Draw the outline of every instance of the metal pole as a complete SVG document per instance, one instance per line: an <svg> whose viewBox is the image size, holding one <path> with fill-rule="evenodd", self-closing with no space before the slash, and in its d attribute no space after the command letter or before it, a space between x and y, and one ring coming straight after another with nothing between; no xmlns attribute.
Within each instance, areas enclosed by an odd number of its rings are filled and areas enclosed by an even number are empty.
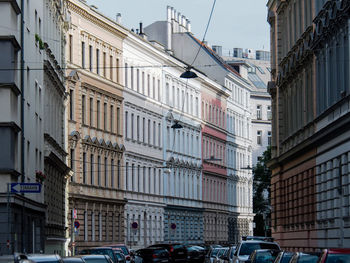
<svg viewBox="0 0 350 263"><path fill-rule="evenodd" d="M11 245L10 238L11 233L9 232L11 231L10 228L10 224L11 220L10 215L10 183L7 183L7 209L8 217L7 232L8 230L7 235L7 239L8 253L11 254L11 248L10 250Z"/></svg>
<svg viewBox="0 0 350 263"><path fill-rule="evenodd" d="M25 129L24 120L24 100L25 102L24 93L24 1L26 0L21 0L21 54L21 182L24 183L25 179L25 165L24 154L25 138L24 133ZM25 252L24 241L24 236L25 238L24 231L24 200L21 212L21 230L22 234L21 243L21 248L22 252ZM24 198L24 194L22 194L23 196Z"/></svg>

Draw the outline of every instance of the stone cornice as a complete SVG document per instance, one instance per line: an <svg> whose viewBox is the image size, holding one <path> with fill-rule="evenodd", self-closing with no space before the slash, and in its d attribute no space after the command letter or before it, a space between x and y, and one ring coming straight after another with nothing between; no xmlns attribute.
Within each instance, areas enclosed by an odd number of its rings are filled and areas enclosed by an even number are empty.
<svg viewBox="0 0 350 263"><path fill-rule="evenodd" d="M78 14L84 18L90 21L96 25L117 36L123 39L127 36L126 34L117 29L117 26L114 27L105 22L93 15L91 11L89 12L76 4L69 0L66 1L68 10L70 10Z"/></svg>

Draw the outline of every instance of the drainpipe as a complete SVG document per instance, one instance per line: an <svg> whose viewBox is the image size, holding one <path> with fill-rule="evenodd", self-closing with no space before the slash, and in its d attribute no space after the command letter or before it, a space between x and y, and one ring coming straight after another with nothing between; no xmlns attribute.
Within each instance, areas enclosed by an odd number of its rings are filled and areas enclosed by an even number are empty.
<svg viewBox="0 0 350 263"><path fill-rule="evenodd" d="M25 179L25 165L24 154L25 138L24 133L25 129L24 124L24 100L25 102L24 93L24 0L21 0L21 29L20 27L21 33L21 63L20 61L21 67L20 76L21 82L20 86L21 92L21 118L20 116L21 122L21 183L24 183ZM22 235L21 244L22 252L25 252L24 237L25 237L24 232L24 206L25 204L23 200L23 202L21 214L21 229ZM22 196L24 199L24 195L22 192Z"/></svg>

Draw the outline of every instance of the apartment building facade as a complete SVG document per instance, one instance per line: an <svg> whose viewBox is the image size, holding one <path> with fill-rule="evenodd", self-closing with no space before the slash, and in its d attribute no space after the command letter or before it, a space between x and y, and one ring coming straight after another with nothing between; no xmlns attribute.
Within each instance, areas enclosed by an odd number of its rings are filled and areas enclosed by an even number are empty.
<svg viewBox="0 0 350 263"><path fill-rule="evenodd" d="M127 32L113 21L103 16L94 8L81 1L65 1L69 17L69 29L66 35L67 43L66 49L67 55L67 88L69 93L68 128L69 156L70 166L74 174L69 185L69 229L71 241L70 245L72 252L77 247L82 248L102 245L113 242L123 243L125 239L124 226L124 210L125 204L124 195L125 183L123 174L124 154L125 150L123 133L124 129L123 107L124 71L121 66L123 61L123 42ZM75 222L80 224L79 230L74 226Z"/></svg>
<svg viewBox="0 0 350 263"><path fill-rule="evenodd" d="M349 88L347 84L349 80L348 67L348 24L349 18L346 12L349 7L348 1L308 1L268 1L268 20L271 26L272 80L269 84L269 90L272 97L273 122L272 159L270 165L272 172L271 200L273 209L272 215L273 235L280 243L282 247L292 249L306 248L310 250L328 247L345 247L349 246L348 226L348 212L346 203L348 184L348 153L349 135L346 131L349 124Z"/></svg>

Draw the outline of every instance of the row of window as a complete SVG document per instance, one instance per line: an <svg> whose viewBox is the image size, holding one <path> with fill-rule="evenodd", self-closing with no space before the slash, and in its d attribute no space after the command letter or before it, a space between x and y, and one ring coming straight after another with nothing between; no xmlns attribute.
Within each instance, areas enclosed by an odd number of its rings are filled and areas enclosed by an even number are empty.
<svg viewBox="0 0 350 263"><path fill-rule="evenodd" d="M225 82L225 86L231 90L232 90L232 100L241 105L245 107L248 107L249 103L249 93L233 83L229 80L226 79Z"/></svg>
<svg viewBox="0 0 350 263"><path fill-rule="evenodd" d="M166 104L179 109L179 110L189 114L194 115L199 118L199 98L196 96L183 89L184 87L180 90L180 87L175 88L173 84L171 91L170 89L170 85L167 81L166 86Z"/></svg>
<svg viewBox="0 0 350 263"><path fill-rule="evenodd" d="M250 138L250 124L248 119L244 118L244 116L243 115L230 112L227 115L227 130L237 136L245 137L246 138Z"/></svg>
<svg viewBox="0 0 350 263"><path fill-rule="evenodd" d="M116 215L113 213L104 213L100 212L88 211L84 211L84 225L82 226L84 233L84 241L113 241L117 240L121 242L123 230L121 226L122 226L122 214ZM78 240L79 242L79 235Z"/></svg>
<svg viewBox="0 0 350 263"><path fill-rule="evenodd" d="M120 83L120 75L119 71L120 65L119 59L112 55L112 53L107 54L106 48L102 46L102 48L95 47L91 44L87 46L85 41L81 41L80 52L81 50L81 66L84 70L88 65L88 69L93 72L110 80L115 82ZM73 40L73 35L69 35L68 42L68 58L71 63L75 63L74 58L75 47ZM86 49L88 53L88 57L86 57Z"/></svg>
<svg viewBox="0 0 350 263"><path fill-rule="evenodd" d="M151 119L147 119L138 115L135 116L134 112L129 113L127 110L125 113L125 134L126 138L151 145L161 147L161 122L152 121Z"/></svg>
<svg viewBox="0 0 350 263"><path fill-rule="evenodd" d="M212 156L221 160L215 163L225 165L226 162L225 157L226 147L224 143L219 143L218 141L211 139L207 138L203 138L203 158L206 159L211 157Z"/></svg>
<svg viewBox="0 0 350 263"><path fill-rule="evenodd" d="M167 134L168 150L174 151L180 153L192 156L199 158L200 146L199 136L197 135L191 134L190 132L183 130L182 131L173 129L168 126L167 129Z"/></svg>
<svg viewBox="0 0 350 263"><path fill-rule="evenodd" d="M282 54L283 57L287 55L287 52L291 49L302 34L306 29L307 27L312 25L312 12L315 8L312 8L312 0L295 0L290 2L288 7L285 11L285 18L283 21L284 24L281 31L283 35L281 38L284 42L282 46L283 49Z"/></svg>
<svg viewBox="0 0 350 263"><path fill-rule="evenodd" d="M196 175L198 174L190 174L187 169L183 169L179 168L180 169L174 169L173 173L171 173L168 179L168 192L167 194L171 196L180 197L188 199L200 199L200 185L199 176Z"/></svg>
<svg viewBox="0 0 350 263"><path fill-rule="evenodd" d="M262 130L258 130L257 133L257 145L263 146L261 145L263 145L263 141L262 139L263 135L263 131ZM267 142L268 146L271 146L272 135L271 131L268 131L267 134L268 136L267 137L268 141Z"/></svg>
<svg viewBox="0 0 350 263"><path fill-rule="evenodd" d="M82 174L82 179L84 184L96 185L110 188L114 188L121 189L122 185L121 176L121 165L120 160L116 161L112 158L109 158L106 156L91 154L90 155L85 152L83 153ZM75 164L76 162L75 157L75 153L74 149L71 149L71 167L74 172L75 168ZM72 180L76 180L73 177Z"/></svg>
<svg viewBox="0 0 350 263"><path fill-rule="evenodd" d="M151 98L156 99L159 101L161 100L161 92L160 79L150 75L150 74L145 72L138 69L135 70L133 66L128 65L128 63L125 63L125 87L129 88ZM129 74L129 70L130 72L130 77Z"/></svg>
<svg viewBox="0 0 350 263"><path fill-rule="evenodd" d="M162 187L162 173L161 169L157 169L156 167L148 167L134 164L134 163L129 164L129 162L126 162L125 171L125 180L126 190L129 191L159 195L163 194Z"/></svg>
<svg viewBox="0 0 350 263"><path fill-rule="evenodd" d="M261 105L257 105L256 108L256 119L258 120L262 120L263 118L263 106ZM266 107L266 114L267 120L272 120L272 116L271 107L272 106L268 105Z"/></svg>
<svg viewBox="0 0 350 263"><path fill-rule="evenodd" d="M220 107L216 105L209 102L202 101L202 119L203 119L222 128L225 128L226 123L225 122L225 115L226 117L225 111Z"/></svg>

